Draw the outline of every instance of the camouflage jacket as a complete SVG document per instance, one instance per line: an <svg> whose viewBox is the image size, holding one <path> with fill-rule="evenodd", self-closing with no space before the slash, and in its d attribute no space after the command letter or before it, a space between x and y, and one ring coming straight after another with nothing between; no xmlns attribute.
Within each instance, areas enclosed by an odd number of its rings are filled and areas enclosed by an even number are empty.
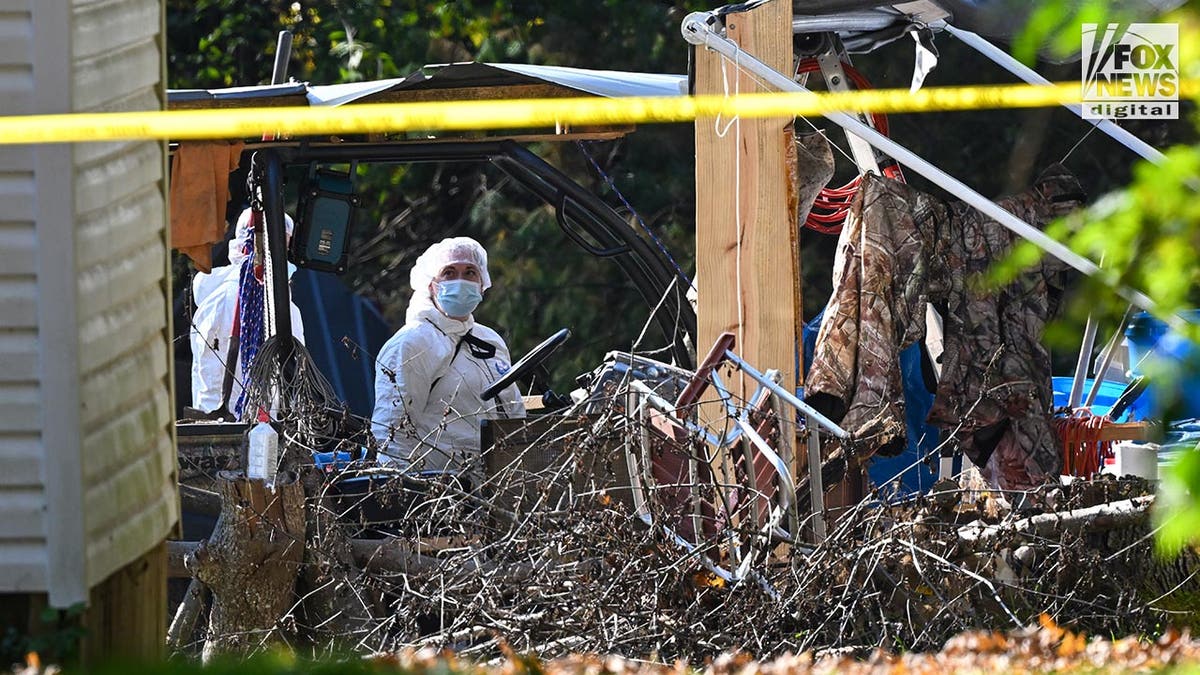
<svg viewBox="0 0 1200 675"><path fill-rule="evenodd" d="M929 421L943 429L949 438L997 484L1013 489L1031 486L1058 472L1061 460L1050 422L1052 395L1049 354L1041 342L1043 327L1053 311L1065 266L1049 256L1002 289L985 289L979 277L1009 250L1017 236L966 204L945 202L900 183L872 176L865 177L840 238L834 269L834 290L821 326L806 387L809 402L836 419L856 437L858 454L899 452L904 446L904 404L898 352L925 336L925 303L932 303L944 316L942 371ZM1020 219L1040 227L1079 206L1084 196L1077 180L1058 165L1048 170L1029 191L998 202Z"/></svg>

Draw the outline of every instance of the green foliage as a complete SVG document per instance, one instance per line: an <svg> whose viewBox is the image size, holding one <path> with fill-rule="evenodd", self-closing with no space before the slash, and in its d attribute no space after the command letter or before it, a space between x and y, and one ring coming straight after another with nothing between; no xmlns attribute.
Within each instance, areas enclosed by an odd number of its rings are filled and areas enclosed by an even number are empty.
<svg viewBox="0 0 1200 675"><path fill-rule="evenodd" d="M289 73L296 79L321 84L403 76L427 64L466 60L555 64L592 68L683 73L688 51L677 33L680 19L700 4L693 1L644 3L633 0L608 0L602 3L510 3L482 0L436 3L401 0L236 3L228 0L168 1L169 85L174 88L246 85L266 82L270 76L277 31L287 28L295 33ZM561 234L550 210L492 168L474 163L360 168L358 186L365 203L351 249L350 286L377 301L393 325L401 323L409 295L408 270L423 249L445 236L471 235L488 247L494 286L476 316L505 335L516 357L562 326L572 327L574 338L553 360L556 389L568 389L575 374L593 368L608 349L628 348L641 329L649 309L613 263L589 257ZM693 221L691 127L650 127L622 140L598 144L591 152L689 271ZM533 149L585 186L619 204L572 145L546 144Z"/></svg>
<svg viewBox="0 0 1200 675"><path fill-rule="evenodd" d="M1129 295L1113 292L1120 288L1144 292L1155 304L1154 314L1182 335L1200 345L1200 326L1185 322L1177 315L1200 305L1200 197L1200 146L1192 142L1168 148L1163 163L1137 162L1129 185L1101 197L1089 209L1049 225L1047 233L1091 260L1100 261L1102 272L1083 280L1071 311L1076 321L1089 314L1111 324L1126 311ZM1200 450L1184 452L1178 464L1167 471L1162 484L1162 499L1156 512L1161 527L1157 544L1160 554L1174 555L1188 545L1200 542ZM1062 13L1060 5L1069 4L1056 1L1043 5L1035 15L1021 43L1027 49L1054 34L1056 46L1078 48L1079 23L1118 21L1119 15L1103 13L1105 3L1085 2L1076 14ZM1168 400L1162 402L1165 419L1172 419L1180 380L1200 376L1200 365L1194 359L1171 368L1157 368L1148 373ZM991 274L994 282L1005 283L1043 255L1034 245L1024 242ZM1196 33L1195 11L1167 17L1180 23L1180 42L1185 48ZM1180 71L1185 77L1197 74L1200 61L1185 49ZM1200 128L1200 115L1193 113L1192 124Z"/></svg>
<svg viewBox="0 0 1200 675"><path fill-rule="evenodd" d="M1128 300L1112 291L1117 288L1140 289L1155 301L1158 318L1174 323L1173 314L1196 306L1200 298L1196 291L1200 272L1200 231L1193 225L1200 220L1200 200L1195 199L1200 177L1200 148L1193 146L1177 146L1166 151L1166 161L1158 165L1143 161L1135 165L1133 182L1125 189L1105 195L1087 209L1055 222L1046 228L1047 234L1089 259L1103 262L1101 272L1084 281L1078 306L1096 315L1118 318L1123 313ZM1041 249L1023 240L991 273L993 282L1006 283L1042 257Z"/></svg>
<svg viewBox="0 0 1200 675"><path fill-rule="evenodd" d="M1036 4L1024 29L1014 39L1012 49L1014 56L1028 64L1032 64L1041 50L1055 58L1067 58L1081 50L1082 24L1128 21L1127 17L1123 16L1119 5L1108 0L1048 0Z"/></svg>
<svg viewBox="0 0 1200 675"><path fill-rule="evenodd" d="M1195 501L1200 494L1200 453L1194 450L1182 454L1178 462L1162 476L1159 494L1159 501L1154 512L1159 529L1155 547L1160 554L1170 557L1176 555L1186 546L1197 542L1197 537L1200 533L1200 506Z"/></svg>
<svg viewBox="0 0 1200 675"><path fill-rule="evenodd" d="M24 663L26 655L32 652L37 653L44 663L70 664L76 661L79 656L80 641L87 635L81 623L87 607L82 602L63 610L47 607L42 609L38 616L40 625L29 634L12 626L8 626L0 638L0 665Z"/></svg>

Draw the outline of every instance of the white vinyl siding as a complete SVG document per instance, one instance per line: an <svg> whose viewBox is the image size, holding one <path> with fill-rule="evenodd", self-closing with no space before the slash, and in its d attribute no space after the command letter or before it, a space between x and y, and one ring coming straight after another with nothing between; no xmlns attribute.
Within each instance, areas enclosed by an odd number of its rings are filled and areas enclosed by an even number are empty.
<svg viewBox="0 0 1200 675"><path fill-rule="evenodd" d="M170 348L164 160L165 145L155 142L114 142L74 146L75 261L78 284L79 359L84 502L88 585L93 585L164 540L178 516L169 381ZM75 1L72 25L73 69L72 97L75 111L106 111L161 109L161 5L159 0Z"/></svg>
<svg viewBox="0 0 1200 675"><path fill-rule="evenodd" d="M34 214L35 186L32 150L23 146L0 147L0 593L44 588L46 584L46 541L44 515L45 494L42 481L41 398L39 387L39 353L37 299L37 240ZM32 20L27 1L0 0L0 112L7 115L29 113L32 108Z"/></svg>
<svg viewBox="0 0 1200 675"><path fill-rule="evenodd" d="M88 599L88 589L162 542L178 518L170 393L169 289L165 191L165 146L159 142L131 142L0 147L0 592L48 592L51 605L64 606ZM163 0L0 0L0 115L161 109L163 99Z"/></svg>
<svg viewBox="0 0 1200 675"><path fill-rule="evenodd" d="M33 75L32 70L32 19L29 9L29 0L0 0L0 113L7 115L27 114L32 112Z"/></svg>

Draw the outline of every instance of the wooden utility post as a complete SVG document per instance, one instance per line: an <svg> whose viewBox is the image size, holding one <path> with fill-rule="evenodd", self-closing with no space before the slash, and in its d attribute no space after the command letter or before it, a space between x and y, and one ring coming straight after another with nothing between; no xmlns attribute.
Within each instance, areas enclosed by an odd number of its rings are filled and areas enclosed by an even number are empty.
<svg viewBox="0 0 1200 675"><path fill-rule="evenodd" d="M737 335L736 351L759 370L779 369L784 385L792 389L799 380L797 370L801 303L795 193L789 161L794 161L792 118L738 119L708 117L696 119L696 181L698 313L698 349L702 354L722 332L729 331ZM779 71L788 72L792 63L791 3L776 1L726 17L727 36L747 52ZM695 94L734 95L768 91L751 76L739 72L733 61L699 46L695 50ZM753 391L753 383L730 382L731 391L745 395Z"/></svg>

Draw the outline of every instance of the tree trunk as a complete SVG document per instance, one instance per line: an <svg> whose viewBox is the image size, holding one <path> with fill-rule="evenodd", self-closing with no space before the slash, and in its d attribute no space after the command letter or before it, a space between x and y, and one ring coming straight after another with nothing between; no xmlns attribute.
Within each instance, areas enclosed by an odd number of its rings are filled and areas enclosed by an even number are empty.
<svg viewBox="0 0 1200 675"><path fill-rule="evenodd" d="M303 487L294 473L279 473L273 490L267 488L262 480L248 480L241 472L220 472L216 487L222 503L221 515L212 536L198 547L188 561L195 576L213 591L213 603L209 623L209 637L202 652L206 663L217 654L246 654L278 640L281 620L294 602L294 586L304 554L305 528Z"/></svg>

